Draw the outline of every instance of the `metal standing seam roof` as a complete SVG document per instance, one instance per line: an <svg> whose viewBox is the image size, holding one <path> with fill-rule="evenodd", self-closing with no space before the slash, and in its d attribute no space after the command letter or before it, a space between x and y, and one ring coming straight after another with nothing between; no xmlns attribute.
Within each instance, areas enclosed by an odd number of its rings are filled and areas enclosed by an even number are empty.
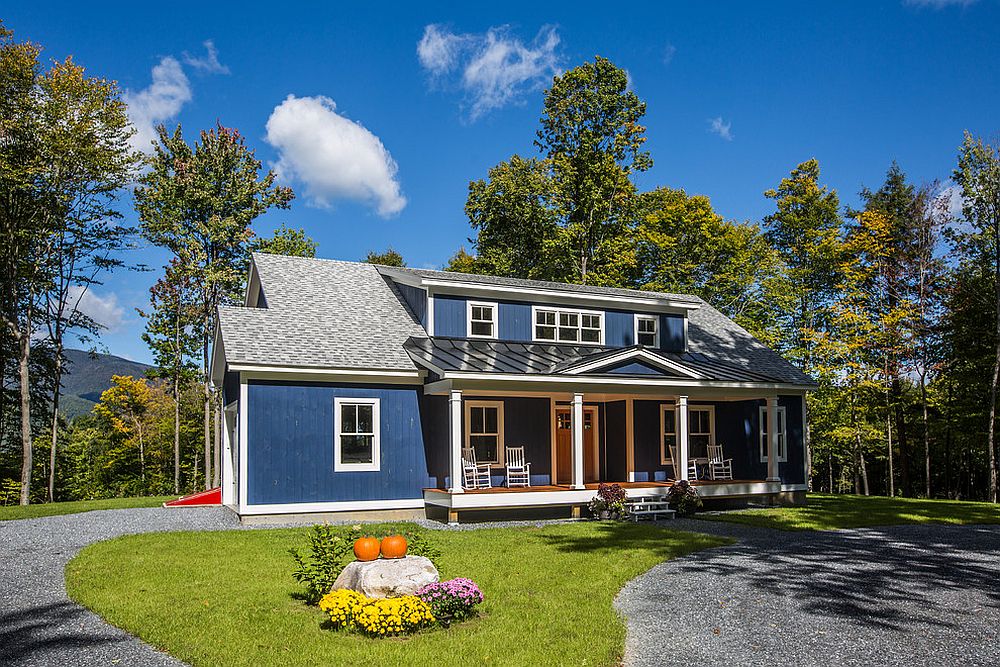
<svg viewBox="0 0 1000 667"><path fill-rule="evenodd" d="M596 346L513 342L509 341L475 340L440 337L408 339L406 349L417 363L431 369L439 369L446 372L468 372L543 375L559 374L584 361L597 361L602 358L611 359L630 349L641 349L657 357L681 364L709 380L737 382L781 383L785 380L724 363L696 353L674 353L636 346L629 348L612 348ZM579 376L600 375L601 370Z"/></svg>

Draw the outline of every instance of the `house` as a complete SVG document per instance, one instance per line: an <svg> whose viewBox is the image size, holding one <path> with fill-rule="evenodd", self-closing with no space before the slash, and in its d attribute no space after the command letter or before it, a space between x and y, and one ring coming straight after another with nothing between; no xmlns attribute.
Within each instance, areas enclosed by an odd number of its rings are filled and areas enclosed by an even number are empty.
<svg viewBox="0 0 1000 667"><path fill-rule="evenodd" d="M665 495L674 479L690 478L689 463L705 462L708 444L722 444L725 457L732 459L732 479L695 481L702 498L796 502L804 500L808 467L804 445L805 395L814 385L808 377L698 297L382 266L341 261L254 254L244 307L221 307L212 364L212 378L223 394L223 502L244 517L342 512L389 516L429 516L453 521L485 511L575 513L593 497L598 481L619 482L630 495ZM521 446L530 465L530 488L504 487L507 446ZM471 447L479 464L488 463L493 489L465 489L462 450Z"/></svg>

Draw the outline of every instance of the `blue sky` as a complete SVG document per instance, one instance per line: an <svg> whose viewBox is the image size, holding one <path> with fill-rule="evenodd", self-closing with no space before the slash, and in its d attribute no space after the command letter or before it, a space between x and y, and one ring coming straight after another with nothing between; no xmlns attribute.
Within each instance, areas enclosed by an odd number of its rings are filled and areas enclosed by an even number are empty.
<svg viewBox="0 0 1000 667"><path fill-rule="evenodd" d="M994 139L1000 130L1000 3L996 0L889 0L883 2L661 3L466 3L428 7L380 3L244 4L232 9L218 3L120 4L12 2L5 5L2 17L19 38L39 42L54 59L71 54L92 73L117 80L126 92L140 134L151 122L182 123L189 138L218 121L241 130L264 163L276 166L298 195L292 209L261 217L255 228L264 235L283 222L304 229L319 242L319 256L354 260L391 244L414 266L440 267L471 233L463 211L468 183L514 153L531 154L544 86L554 73L601 54L628 70L635 90L647 103L648 146L656 164L638 180L643 188L667 185L710 196L717 210L729 219L758 221L772 209L762 194L801 160L817 157L825 180L852 204L861 185L876 187L894 158L917 183L948 178L964 128ZM112 353L148 362L135 309L143 305L156 274L121 273L97 288L87 307L111 326L101 339ZM160 268L167 258L155 248L130 252L129 260Z"/></svg>

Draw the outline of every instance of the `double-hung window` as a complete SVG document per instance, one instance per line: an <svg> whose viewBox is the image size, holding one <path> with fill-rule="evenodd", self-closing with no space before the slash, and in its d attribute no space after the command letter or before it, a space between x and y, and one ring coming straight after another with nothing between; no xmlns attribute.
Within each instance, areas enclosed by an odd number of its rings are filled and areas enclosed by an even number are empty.
<svg viewBox="0 0 1000 667"><path fill-rule="evenodd" d="M779 405L776 409L777 434L778 438L777 449L779 462L785 462L787 459L786 436L786 408ZM759 410L760 430L760 462L768 462L768 436L767 432L768 426L767 410L766 406L761 406Z"/></svg>
<svg viewBox="0 0 1000 667"><path fill-rule="evenodd" d="M603 316L602 312L541 308L535 307L534 312L534 341L548 341L564 343L577 343L602 344L604 339Z"/></svg>
<svg viewBox="0 0 1000 667"><path fill-rule="evenodd" d="M361 471L378 471L380 467L380 400L376 398L335 398L334 407L335 431L334 454L334 470L338 472Z"/></svg>
<svg viewBox="0 0 1000 667"><path fill-rule="evenodd" d="M484 302L468 301L468 333L470 338L497 338L498 325L497 324L498 304L491 302Z"/></svg>
<svg viewBox="0 0 1000 667"><path fill-rule="evenodd" d="M503 425L504 421L503 402L495 401L465 401L466 447L473 449L477 463L488 463L498 465L503 465Z"/></svg>
<svg viewBox="0 0 1000 667"><path fill-rule="evenodd" d="M689 456L705 456L707 452L707 444L715 444L714 425L714 407L702 405L688 405L688 446ZM670 449L678 446L678 413L675 404L661 404L661 463L666 464L672 459Z"/></svg>
<svg viewBox="0 0 1000 667"><path fill-rule="evenodd" d="M637 344L655 348L659 347L659 318L656 316L638 315L635 316L635 340Z"/></svg>

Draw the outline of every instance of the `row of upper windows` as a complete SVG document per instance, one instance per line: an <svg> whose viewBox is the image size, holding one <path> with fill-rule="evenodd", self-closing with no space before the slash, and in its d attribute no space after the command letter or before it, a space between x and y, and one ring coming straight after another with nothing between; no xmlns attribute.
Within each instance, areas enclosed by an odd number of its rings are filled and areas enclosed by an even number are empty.
<svg viewBox="0 0 1000 667"><path fill-rule="evenodd" d="M532 340L539 342L580 343L602 345L606 343L605 328L605 313L597 311L539 306L532 306ZM467 301L467 330L470 338L496 339L500 336L498 318L499 306L497 302ZM634 314L634 340L639 344L649 347L660 347L660 320L658 316Z"/></svg>

